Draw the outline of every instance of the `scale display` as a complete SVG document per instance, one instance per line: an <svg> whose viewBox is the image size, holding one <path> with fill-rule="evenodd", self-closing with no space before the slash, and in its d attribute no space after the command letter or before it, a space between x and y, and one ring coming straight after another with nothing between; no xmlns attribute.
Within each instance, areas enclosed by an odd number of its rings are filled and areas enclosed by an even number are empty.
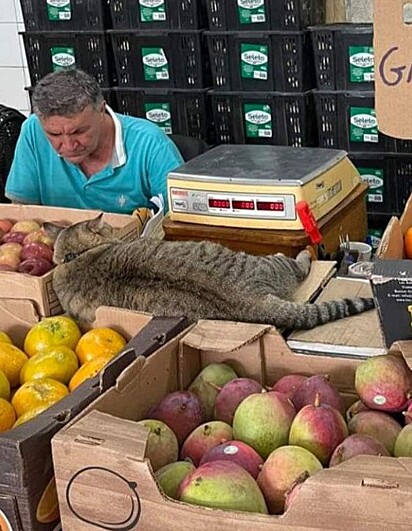
<svg viewBox="0 0 412 531"><path fill-rule="evenodd" d="M219 199L209 198L208 201L208 205L210 209L230 209L231 205L229 200L223 199Z"/></svg>
<svg viewBox="0 0 412 531"><path fill-rule="evenodd" d="M259 210L266 211L284 211L285 207L284 202L280 201L257 201L256 207L259 212Z"/></svg>
<svg viewBox="0 0 412 531"><path fill-rule="evenodd" d="M232 208L235 210L254 210L255 208L255 203L253 200L249 201L239 200L232 200Z"/></svg>
<svg viewBox="0 0 412 531"><path fill-rule="evenodd" d="M183 212L200 213L208 215L221 215L239 217L250 217L266 219L269 218L283 218L296 219L295 204L295 195L289 195L269 196L264 195L218 194L214 192L186 190L178 188L171 188L170 192L172 201L171 207L173 212Z"/></svg>

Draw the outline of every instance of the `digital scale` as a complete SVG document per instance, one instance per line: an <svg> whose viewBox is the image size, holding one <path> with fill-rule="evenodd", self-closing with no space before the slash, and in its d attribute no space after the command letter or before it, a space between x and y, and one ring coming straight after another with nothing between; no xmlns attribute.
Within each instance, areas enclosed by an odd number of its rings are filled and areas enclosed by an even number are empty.
<svg viewBox="0 0 412 531"><path fill-rule="evenodd" d="M221 145L189 161L168 174L168 192L171 221L242 228L302 230L302 223L298 214L298 205L305 204L316 221L326 215L354 190L361 181L358 171L348 158L346 151L315 148L297 148L282 146L241 145Z"/></svg>

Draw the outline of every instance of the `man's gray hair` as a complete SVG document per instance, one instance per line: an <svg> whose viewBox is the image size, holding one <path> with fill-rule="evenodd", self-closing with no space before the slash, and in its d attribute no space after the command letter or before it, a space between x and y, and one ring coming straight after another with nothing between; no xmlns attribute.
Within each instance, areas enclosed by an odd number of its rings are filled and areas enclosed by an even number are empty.
<svg viewBox="0 0 412 531"><path fill-rule="evenodd" d="M89 105L97 110L100 105L104 100L100 87L94 78L81 70L77 69L69 69L51 73L47 75L36 84L32 96L32 105L34 113L41 116L67 116L77 114L83 111Z"/></svg>

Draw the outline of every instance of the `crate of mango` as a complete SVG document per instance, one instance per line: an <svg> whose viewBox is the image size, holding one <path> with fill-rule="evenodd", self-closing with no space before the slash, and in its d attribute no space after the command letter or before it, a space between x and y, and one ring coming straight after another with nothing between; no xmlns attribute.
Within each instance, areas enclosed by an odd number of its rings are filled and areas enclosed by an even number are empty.
<svg viewBox="0 0 412 531"><path fill-rule="evenodd" d="M86 327L67 316L62 315L43 318L39 321L31 301L3 299L0 304L0 529L19 531L53 531L59 521L59 515L51 452L51 438L100 394L116 383L117 376L135 357L133 345L143 339L151 338L153 345L153 350L182 331L186 325L183 319L157 319L150 316L116 308L101 307L97 310L95 323Z"/></svg>

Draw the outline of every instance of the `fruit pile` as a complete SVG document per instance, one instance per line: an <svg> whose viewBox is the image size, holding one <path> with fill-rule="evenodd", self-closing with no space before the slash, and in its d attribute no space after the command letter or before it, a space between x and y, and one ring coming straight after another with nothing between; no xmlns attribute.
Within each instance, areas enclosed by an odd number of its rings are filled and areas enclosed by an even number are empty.
<svg viewBox="0 0 412 531"><path fill-rule="evenodd" d="M402 358L392 355L370 358L358 366L354 384L358 397L353 396L350 402L332 385L327 376L321 374L308 377L300 374L292 374L282 377L269 388L264 388L255 380L238 376L229 365L221 363L212 364L204 368L185 391L176 391L167 395L147 413L147 418L137 422L149 429L146 453L160 487L167 496L180 501L212 508L274 514L282 514L293 502L304 481L325 467L333 467L357 455L412 457L412 373ZM352 402L349 408L344 405Z"/></svg>
<svg viewBox="0 0 412 531"><path fill-rule="evenodd" d="M42 276L53 268L53 240L48 236L39 223L34 220L22 220L14 223L7 219L0 219L0 270L7 271L16 271L36 276Z"/></svg>
<svg viewBox="0 0 412 531"><path fill-rule="evenodd" d="M66 316L46 317L30 329L25 337L23 351L14 345L8 334L0 331L0 433L20 425L41 413L66 396L87 379L95 376L112 359L122 350L126 343L125 338L115 330L106 327L94 328L83 334L74 320Z"/></svg>

